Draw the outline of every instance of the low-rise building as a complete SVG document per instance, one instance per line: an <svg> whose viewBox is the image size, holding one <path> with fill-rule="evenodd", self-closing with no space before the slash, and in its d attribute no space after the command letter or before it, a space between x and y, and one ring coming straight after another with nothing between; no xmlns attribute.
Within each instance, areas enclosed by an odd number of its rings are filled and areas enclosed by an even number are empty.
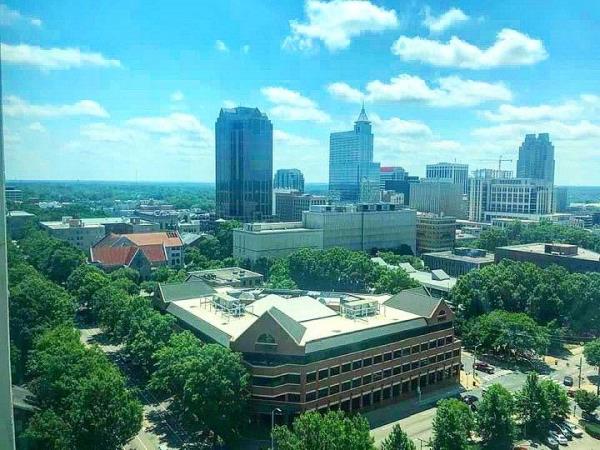
<svg viewBox="0 0 600 450"><path fill-rule="evenodd" d="M35 223L36 216L32 214L25 211L9 211L7 214L7 226L8 234L11 239L19 239L23 237L23 234L26 229Z"/></svg>
<svg viewBox="0 0 600 450"><path fill-rule="evenodd" d="M105 237L95 245L91 252L97 254L99 248L106 247L118 248L119 247L137 247L143 250L145 255L154 267L165 265L169 267L181 267L184 263L184 246L178 232L172 231L164 231L166 232L136 233L123 235L111 234Z"/></svg>
<svg viewBox="0 0 600 450"><path fill-rule="evenodd" d="M10 187L9 186L5 187L5 199L8 203L8 201L13 202L22 202L23 200L23 191L20 189L14 187Z"/></svg>
<svg viewBox="0 0 600 450"><path fill-rule="evenodd" d="M44 222L40 222L40 226L48 232L54 238L65 241L79 249L87 253L91 247L101 240L105 235L105 226L99 223L93 223L87 222L81 219L75 219L69 216L64 216L61 221Z"/></svg>
<svg viewBox="0 0 600 450"><path fill-rule="evenodd" d="M421 256L426 266L432 270L441 269L446 273L454 277L458 277L467 273L472 270L478 269L487 265L494 263L494 254L490 253L485 250L468 248L456 248L451 251L427 253L422 254Z"/></svg>
<svg viewBox="0 0 600 450"><path fill-rule="evenodd" d="M430 252L448 251L454 248L456 237L456 218L448 216L422 215L417 215L416 233L416 245L418 254Z"/></svg>
<svg viewBox="0 0 600 450"><path fill-rule="evenodd" d="M297 191L278 192L274 191L274 200L275 214L282 222L297 222L302 220L302 213L305 211L309 211L313 205L323 205L327 204L327 197L308 194L303 194Z"/></svg>
<svg viewBox="0 0 600 450"><path fill-rule="evenodd" d="M443 300L431 297L423 288L404 290L395 296L335 293L335 302L331 302L333 293L305 292L300 295L281 291L276 294L261 290L206 293L194 298L170 301L165 309L206 342L215 342L240 353L251 375L250 389L252 410L257 420L268 421L273 410L279 407L287 421L305 411L365 411L415 397L442 387L457 386L460 372L460 341L455 338L452 312Z"/></svg>
<svg viewBox="0 0 600 450"><path fill-rule="evenodd" d="M238 267L228 267L226 268L211 269L189 272L188 277L186 281L200 281L206 283L211 286L218 287L247 288L262 286L265 277L262 274Z"/></svg>
<svg viewBox="0 0 600 450"><path fill-rule="evenodd" d="M254 261L262 257L269 259L286 256L301 248L325 249L339 247L357 251L370 251L374 249L387 249L408 246L414 253L416 244L416 212L393 204L361 204L348 206L317 205L304 212L302 222L257 223L245 224L243 229L233 231L233 257Z"/></svg>
<svg viewBox="0 0 600 450"><path fill-rule="evenodd" d="M596 272L600 271L600 253L581 248L576 245L553 243L534 243L527 244L499 247L495 249L495 261L498 262L504 259L533 263L540 267L547 267L551 265L559 265L571 272Z"/></svg>
<svg viewBox="0 0 600 450"><path fill-rule="evenodd" d="M157 252L153 249L149 247L139 247L135 246L123 247L110 247L98 246L90 248L90 263L103 269L108 272L122 268L130 268L136 270L140 275L142 279L146 279L150 277L153 266L154 267L166 264L166 256L161 252Z"/></svg>
<svg viewBox="0 0 600 450"><path fill-rule="evenodd" d="M118 234L143 233L159 231L159 226L154 223L134 217L104 217L102 218L92 218L80 219L86 224L90 225L99 224L104 226L106 235L113 233Z"/></svg>

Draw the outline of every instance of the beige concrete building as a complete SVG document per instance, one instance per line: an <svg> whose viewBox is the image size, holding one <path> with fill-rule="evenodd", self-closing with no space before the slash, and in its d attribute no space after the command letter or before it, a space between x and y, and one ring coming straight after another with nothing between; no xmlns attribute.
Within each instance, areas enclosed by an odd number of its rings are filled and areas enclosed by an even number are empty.
<svg viewBox="0 0 600 450"><path fill-rule="evenodd" d="M459 184L442 181L430 180L423 180L422 182L411 185L409 203L410 207L424 213L430 213L438 215L452 216L458 218L465 218L467 211L466 200L463 193L463 186Z"/></svg>
<svg viewBox="0 0 600 450"><path fill-rule="evenodd" d="M40 222L40 226L48 232L53 237L65 241L79 249L87 253L91 247L105 237L105 226L99 223L89 223L81 219L74 219L68 216L64 216L61 221L53 222Z"/></svg>
<svg viewBox="0 0 600 450"><path fill-rule="evenodd" d="M429 252L446 251L454 249L456 238L456 218L448 216L443 217L439 217L431 215L417 215L417 233L416 242L418 254Z"/></svg>

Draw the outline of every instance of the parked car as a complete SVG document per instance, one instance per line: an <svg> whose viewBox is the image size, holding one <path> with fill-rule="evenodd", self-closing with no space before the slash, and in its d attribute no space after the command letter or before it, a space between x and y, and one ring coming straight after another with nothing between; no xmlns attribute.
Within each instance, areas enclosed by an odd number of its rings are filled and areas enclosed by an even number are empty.
<svg viewBox="0 0 600 450"><path fill-rule="evenodd" d="M468 405L471 405L478 401L479 399L477 396L469 394L466 394L461 396L461 400Z"/></svg>
<svg viewBox="0 0 600 450"><path fill-rule="evenodd" d="M597 413L594 412L590 414L583 412L582 414L582 418L590 422L596 423L600 423L600 418L599 418Z"/></svg>
<svg viewBox="0 0 600 450"><path fill-rule="evenodd" d="M575 437L579 438L583 436L583 432L578 426L573 423L568 421L564 421L563 423L564 427L567 427L572 435Z"/></svg>
<svg viewBox="0 0 600 450"><path fill-rule="evenodd" d="M561 433L558 433L554 431L550 431L550 436L551 436L561 445L568 445L568 441L566 437Z"/></svg>
<svg viewBox="0 0 600 450"><path fill-rule="evenodd" d="M573 379L572 377L567 375L568 376L565 376L563 380L563 384L570 387L573 386Z"/></svg>
<svg viewBox="0 0 600 450"><path fill-rule="evenodd" d="M489 374L493 374L495 372L495 368L489 364L481 361L477 361L479 362L475 362L474 367L475 369Z"/></svg>
<svg viewBox="0 0 600 450"><path fill-rule="evenodd" d="M563 425L555 422L550 423L550 429L558 434L562 434L567 440L572 440L572 436L569 429Z"/></svg>
<svg viewBox="0 0 600 450"><path fill-rule="evenodd" d="M553 436L549 435L546 439L546 445L551 449L557 449L559 448L559 444L558 442Z"/></svg>

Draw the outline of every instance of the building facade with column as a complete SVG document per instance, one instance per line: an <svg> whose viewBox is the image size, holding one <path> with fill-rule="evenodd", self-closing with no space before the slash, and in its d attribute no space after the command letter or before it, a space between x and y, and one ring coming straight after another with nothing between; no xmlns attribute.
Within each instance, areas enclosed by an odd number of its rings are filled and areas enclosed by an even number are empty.
<svg viewBox="0 0 600 450"><path fill-rule="evenodd" d="M371 194L373 185L378 189L380 184L380 164L373 161L373 136L371 124L363 107L357 120L354 125L354 129L350 131L331 133L330 138L329 171L329 190L332 196L341 201L356 202L360 200L362 191L363 197Z"/></svg>
<svg viewBox="0 0 600 450"><path fill-rule="evenodd" d="M273 126L266 114L261 112L258 108L237 107L221 109L215 128L216 150L216 209L218 218L246 220L262 220L272 215L273 149Z"/></svg>
<svg viewBox="0 0 600 450"><path fill-rule="evenodd" d="M442 162L439 163L426 165L426 179L442 181L461 185L463 195L464 194L468 194L469 176L469 166L465 164Z"/></svg>

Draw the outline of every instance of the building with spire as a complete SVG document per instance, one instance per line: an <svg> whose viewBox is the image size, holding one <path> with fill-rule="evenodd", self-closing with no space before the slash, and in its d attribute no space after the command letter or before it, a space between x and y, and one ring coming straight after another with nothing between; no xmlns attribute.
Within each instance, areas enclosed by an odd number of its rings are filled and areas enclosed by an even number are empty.
<svg viewBox="0 0 600 450"><path fill-rule="evenodd" d="M365 111L364 104L354 125L354 130L348 131L331 133L330 138L329 173L329 190L331 195L343 202L372 201L372 198L362 200L361 196L373 197L373 188L379 189L380 181L380 164L373 161L373 136L371 123Z"/></svg>

